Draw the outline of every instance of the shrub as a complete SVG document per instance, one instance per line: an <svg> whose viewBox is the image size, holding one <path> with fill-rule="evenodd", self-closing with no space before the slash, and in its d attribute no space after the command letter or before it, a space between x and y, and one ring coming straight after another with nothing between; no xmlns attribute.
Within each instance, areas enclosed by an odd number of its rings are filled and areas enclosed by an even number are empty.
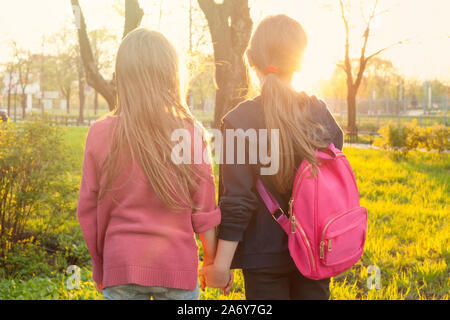
<svg viewBox="0 0 450 320"><path fill-rule="evenodd" d="M384 149L393 150L392 155L395 160L399 160L406 157L409 150L407 144L408 128L404 126L399 126L389 123L389 124L379 129L380 137L375 140L374 145L378 146Z"/></svg>
<svg viewBox="0 0 450 320"><path fill-rule="evenodd" d="M417 125L417 121L415 121L402 125L397 125L390 123L379 130L380 137L376 139L374 144L384 149L392 150L395 158L405 157L409 151L419 148L429 150L427 151L435 150L439 152L442 152L449 149L449 128L443 125L435 124L433 126L424 128Z"/></svg>
<svg viewBox="0 0 450 320"><path fill-rule="evenodd" d="M425 134L427 138L425 148L428 150L436 150L440 152L450 149L449 142L449 128L441 124L434 124L433 126L425 129Z"/></svg>
<svg viewBox="0 0 450 320"><path fill-rule="evenodd" d="M32 219L44 219L43 214L48 212L52 205L61 208L59 201L46 201L56 195L54 193L65 194L65 179L60 178L69 168L67 149L62 139L61 129L49 125L40 121L34 121L21 124L8 123L0 125L0 257L5 257L14 244L31 236L25 227L28 221ZM42 225L48 225L46 220ZM64 202L64 196L60 197Z"/></svg>

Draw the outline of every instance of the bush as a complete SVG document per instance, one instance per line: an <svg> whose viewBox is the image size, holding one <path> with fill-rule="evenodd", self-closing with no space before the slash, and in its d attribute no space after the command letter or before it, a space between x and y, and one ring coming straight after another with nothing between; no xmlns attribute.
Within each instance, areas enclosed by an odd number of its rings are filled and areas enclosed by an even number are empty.
<svg viewBox="0 0 450 320"><path fill-rule="evenodd" d="M434 150L441 152L449 150L449 128L441 124L434 124L433 126L424 128L417 125L417 120L404 125L396 125L391 123L379 129L380 137L376 139L374 144L384 149L392 150L395 158L405 157L410 150L414 150L418 148L425 149L429 151Z"/></svg>
<svg viewBox="0 0 450 320"><path fill-rule="evenodd" d="M48 214L66 207L64 203L68 200L64 196L68 191L67 179L61 176L67 173L69 166L67 148L62 140L63 136L60 129L39 121L34 121L21 124L6 123L0 125L0 257L6 257L9 250L20 241L32 237L31 233L25 229L27 224L31 219L40 220L39 224L48 230L51 226L47 218Z"/></svg>
<svg viewBox="0 0 450 320"><path fill-rule="evenodd" d="M428 150L436 150L440 152L450 149L449 142L449 128L441 124L434 124L433 126L425 129L426 134L425 134L427 138L425 148Z"/></svg>

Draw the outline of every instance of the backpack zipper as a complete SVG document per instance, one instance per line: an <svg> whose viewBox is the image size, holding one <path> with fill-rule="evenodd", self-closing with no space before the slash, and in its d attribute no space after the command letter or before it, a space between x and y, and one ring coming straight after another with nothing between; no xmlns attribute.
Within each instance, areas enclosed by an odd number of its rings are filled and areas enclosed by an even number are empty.
<svg viewBox="0 0 450 320"><path fill-rule="evenodd" d="M324 259L324 251L325 241L324 239L325 233L327 229L330 224L331 223L338 218L348 213L349 212L346 212L344 213L334 217L328 221L323 230L320 244L320 259ZM332 251L331 246L331 238L328 244L328 251Z"/></svg>
<svg viewBox="0 0 450 320"><path fill-rule="evenodd" d="M296 223L295 216L293 214L293 199L292 196L289 202L289 207L288 211L291 224L291 233L294 233L294 235L296 231L295 227Z"/></svg>
<svg viewBox="0 0 450 320"><path fill-rule="evenodd" d="M294 188L293 189L292 195L294 195L298 188L301 181L301 179L306 172L306 171L312 167L312 165L310 162L302 171L299 176L297 180L297 182ZM337 152L336 155L335 159L345 156L342 152Z"/></svg>
<svg viewBox="0 0 450 320"><path fill-rule="evenodd" d="M311 246L302 227L301 226L296 220L292 210L293 206L293 198L291 198L289 202L289 216L291 224L291 233L295 234L296 232L296 226L300 231L302 236L306 244L310 257L313 272L315 269L315 262Z"/></svg>
<svg viewBox="0 0 450 320"><path fill-rule="evenodd" d="M324 259L325 243L326 242L322 240L320 243L320 259ZM332 241L330 238L328 241L328 252L331 252L332 250Z"/></svg>
<svg viewBox="0 0 450 320"><path fill-rule="evenodd" d="M308 240L304 231L300 225L296 220L295 222L296 226L299 228L307 246L309 252L310 258L312 265L312 269L314 272L315 268L315 262L311 246Z"/></svg>
<svg viewBox="0 0 450 320"><path fill-rule="evenodd" d="M321 248L320 253L320 258L323 259L324 257L324 249L325 243L326 243L324 239L326 230L332 222L341 217L354 211L355 210L351 210L343 213L339 215L334 217L328 221L324 228L322 232L321 242L320 244ZM332 250L332 243L331 239L328 239L328 251L331 252Z"/></svg>

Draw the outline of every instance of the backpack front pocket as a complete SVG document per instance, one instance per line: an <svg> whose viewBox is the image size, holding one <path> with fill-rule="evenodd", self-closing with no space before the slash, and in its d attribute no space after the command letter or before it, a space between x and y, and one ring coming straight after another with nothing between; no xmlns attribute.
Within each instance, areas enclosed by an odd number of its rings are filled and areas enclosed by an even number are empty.
<svg viewBox="0 0 450 320"><path fill-rule="evenodd" d="M366 235L367 215L366 207L359 207L349 211L335 216L327 222L322 231L322 237L319 245L320 261L327 266L335 266L346 263L354 263L359 259L362 254L364 244Z"/></svg>

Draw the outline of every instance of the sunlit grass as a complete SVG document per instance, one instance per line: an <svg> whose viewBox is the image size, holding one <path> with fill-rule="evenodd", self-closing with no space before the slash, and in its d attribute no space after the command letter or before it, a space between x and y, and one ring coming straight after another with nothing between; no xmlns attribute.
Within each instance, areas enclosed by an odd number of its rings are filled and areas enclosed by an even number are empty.
<svg viewBox="0 0 450 320"><path fill-rule="evenodd" d="M368 208L369 216L367 240L363 257L353 268L331 281L331 299L449 299L450 284L449 275L450 247L450 228L448 224L449 211L447 204L450 188L450 164L449 155L429 152L411 152L408 159L397 162L393 161L388 152L353 148L344 149L355 172L361 196L361 204ZM103 297L96 292L90 277L90 265L83 266L81 289L65 290L65 282L68 277L61 272L47 275L43 274L35 278L23 281L0 280L0 299L12 298L17 299L98 299ZM84 142L88 129L83 127L71 127L65 129L66 139L70 142L72 154L78 164L73 168L74 181L79 181ZM231 294L227 297L223 296L220 290L209 288L200 295L200 299L245 299L244 283L241 271L236 269L234 283ZM381 273L381 289L367 289L368 269L370 265L379 266ZM70 227L64 228L64 232L78 227L74 216L72 221L67 222Z"/></svg>
<svg viewBox="0 0 450 320"><path fill-rule="evenodd" d="M448 267L450 230L448 223L449 170L450 164L448 154L426 153L417 152L410 155L408 160L400 162L393 162L387 153L375 150L363 150L352 148L344 149L354 169L361 195L361 204L368 208L369 214L367 241L363 258L354 268L334 279L331 286L333 299L417 299L421 298L432 299L448 299L449 285L449 271ZM368 265L377 265L381 271L381 290L368 290L366 284L368 275L367 270Z"/></svg>
<svg viewBox="0 0 450 320"><path fill-rule="evenodd" d="M450 190L450 162L448 154L414 152L406 161L396 162L392 160L387 152L376 150L365 150L346 147L345 151L354 170L361 195L361 205L368 207L369 217L367 239L364 256L358 264L344 274L334 278L331 284L331 299L449 299L450 228L448 224L448 209L447 202ZM241 299L245 297L242 273L237 269L232 292L227 298L218 289L209 289L201 293L200 299ZM367 289L367 268L371 265L379 266L381 273L381 289ZM77 149L84 141L83 128L70 128L69 135Z"/></svg>

